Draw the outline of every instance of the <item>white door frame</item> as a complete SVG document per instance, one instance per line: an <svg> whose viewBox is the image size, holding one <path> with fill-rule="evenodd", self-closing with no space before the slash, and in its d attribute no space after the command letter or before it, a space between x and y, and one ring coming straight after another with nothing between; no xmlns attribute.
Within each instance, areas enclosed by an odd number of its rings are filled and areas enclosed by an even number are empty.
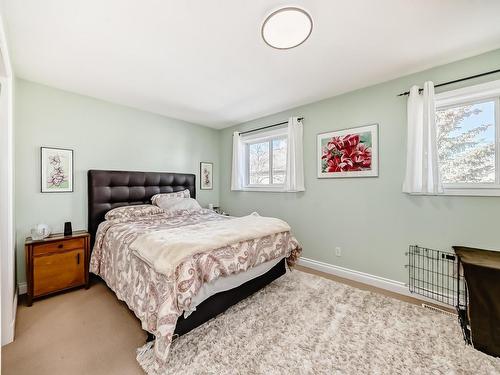
<svg viewBox="0 0 500 375"><path fill-rule="evenodd" d="M2 345L12 342L14 338L15 321L17 305L17 295L15 285L15 258L13 194L14 175L13 116L13 77L4 29L3 21L0 15L0 262L1 292L1 341Z"/></svg>

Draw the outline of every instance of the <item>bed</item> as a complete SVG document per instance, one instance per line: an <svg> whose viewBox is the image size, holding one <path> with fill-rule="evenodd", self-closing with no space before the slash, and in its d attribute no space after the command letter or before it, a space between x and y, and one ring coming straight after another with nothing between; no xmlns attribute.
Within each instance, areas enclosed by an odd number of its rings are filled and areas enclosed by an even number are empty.
<svg viewBox="0 0 500 375"><path fill-rule="evenodd" d="M166 362L170 343L175 336L184 334L197 327L286 273L286 264L293 265L300 254L300 247L289 231L278 232L272 235L251 239L187 257L170 273L162 272L136 249L138 243L158 234L184 230L183 225L215 227L235 223L239 220L223 217L210 210L180 213L174 217L161 214L131 219L105 220L105 215L114 208L150 204L154 194L188 191L191 198L196 198L195 175L178 173L143 172L88 170L88 226L91 237L92 256L89 269L104 280L120 300L124 301L140 320L149 337L156 339L143 350L149 349L151 373L159 371ZM152 244L146 242L143 248L150 249Z"/></svg>

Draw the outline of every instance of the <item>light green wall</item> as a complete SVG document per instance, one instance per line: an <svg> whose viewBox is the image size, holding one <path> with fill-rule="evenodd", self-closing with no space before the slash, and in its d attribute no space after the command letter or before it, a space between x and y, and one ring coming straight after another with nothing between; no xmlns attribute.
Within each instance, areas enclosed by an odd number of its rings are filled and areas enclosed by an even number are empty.
<svg viewBox="0 0 500 375"><path fill-rule="evenodd" d="M255 211L287 220L303 245L305 257L401 281L406 281L405 252L409 243L445 249L456 243L500 250L498 218L500 210L500 197L413 197L401 193L405 162L406 100L395 95L428 79L437 83L498 68L500 54L499 50L493 52L290 110L220 131L81 96L22 80L16 80L15 113L15 159L16 181L15 202L18 281L24 281L24 239L33 225L43 222L52 226L55 231L62 231L63 221L72 221L74 229L85 229L87 217L86 170L91 169L143 170L199 173L199 161L214 161L214 191L197 191L201 205L220 202L221 206L232 214L241 215ZM232 133L235 129L248 129L285 120L291 115L304 116L304 137L306 193L290 193L230 192ZM373 123L380 123L380 178L316 179L316 135L321 132ZM75 149L75 193L40 194L40 145ZM468 82L477 83L492 79L500 79L499 75ZM336 257L333 250L337 246L342 247L342 257Z"/></svg>
<svg viewBox="0 0 500 375"><path fill-rule="evenodd" d="M55 232L62 232L64 221L72 221L74 230L87 228L87 179L86 174L88 169L105 169L193 173L197 175L197 197L201 204L218 203L218 180L214 180L214 190L199 191L199 161L214 161L214 175L219 177L219 132L208 128L70 93L22 80L16 81L15 120L15 197L18 283L25 280L24 265L24 239L29 233L31 227L38 223L48 223ZM40 193L40 146L68 148L74 149L74 193Z"/></svg>
<svg viewBox="0 0 500 375"><path fill-rule="evenodd" d="M318 102L246 123L239 126L223 130L221 136L220 170L225 172L221 178L220 201L222 207L232 215L244 215L256 210L263 215L276 216L288 221L304 249L303 256L336 265L400 281L406 281L405 252L410 243L440 249L450 249L450 245L459 244L500 250L500 197L433 197L409 196L401 192L405 166L406 116L406 99L395 95L429 79L437 83L500 68L500 49L493 52ZM232 133L235 129L244 130L287 120L291 115L304 117L304 140L306 193L230 192ZM316 179L316 135L323 132L363 125L379 122L380 150L379 178ZM496 75L468 82L472 84L500 78ZM335 257L334 246L342 247L342 257Z"/></svg>

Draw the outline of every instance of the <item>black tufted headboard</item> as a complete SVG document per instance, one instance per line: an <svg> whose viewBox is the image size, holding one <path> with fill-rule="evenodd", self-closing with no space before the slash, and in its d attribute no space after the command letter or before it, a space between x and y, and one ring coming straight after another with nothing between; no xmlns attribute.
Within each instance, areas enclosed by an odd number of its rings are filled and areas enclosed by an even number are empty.
<svg viewBox="0 0 500 375"><path fill-rule="evenodd" d="M104 219L105 214L111 209L122 206L149 203L152 196L159 193L175 192L189 189L192 198L196 198L195 183L195 175L178 173L148 172L122 171L88 170L88 230L91 236L91 245L93 245L98 226Z"/></svg>

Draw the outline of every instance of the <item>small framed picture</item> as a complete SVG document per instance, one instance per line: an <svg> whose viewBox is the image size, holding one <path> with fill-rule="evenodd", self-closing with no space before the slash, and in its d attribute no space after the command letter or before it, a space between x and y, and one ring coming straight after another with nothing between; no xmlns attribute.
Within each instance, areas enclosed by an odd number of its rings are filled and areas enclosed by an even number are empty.
<svg viewBox="0 0 500 375"><path fill-rule="evenodd" d="M369 125L319 134L317 137L317 168L318 178L364 177L378 177L378 124Z"/></svg>
<svg viewBox="0 0 500 375"><path fill-rule="evenodd" d="M213 188L213 163L209 162L200 162L200 189L203 190L212 190Z"/></svg>
<svg viewBox="0 0 500 375"><path fill-rule="evenodd" d="M73 150L56 148L41 147L41 193L67 192L73 192Z"/></svg>

